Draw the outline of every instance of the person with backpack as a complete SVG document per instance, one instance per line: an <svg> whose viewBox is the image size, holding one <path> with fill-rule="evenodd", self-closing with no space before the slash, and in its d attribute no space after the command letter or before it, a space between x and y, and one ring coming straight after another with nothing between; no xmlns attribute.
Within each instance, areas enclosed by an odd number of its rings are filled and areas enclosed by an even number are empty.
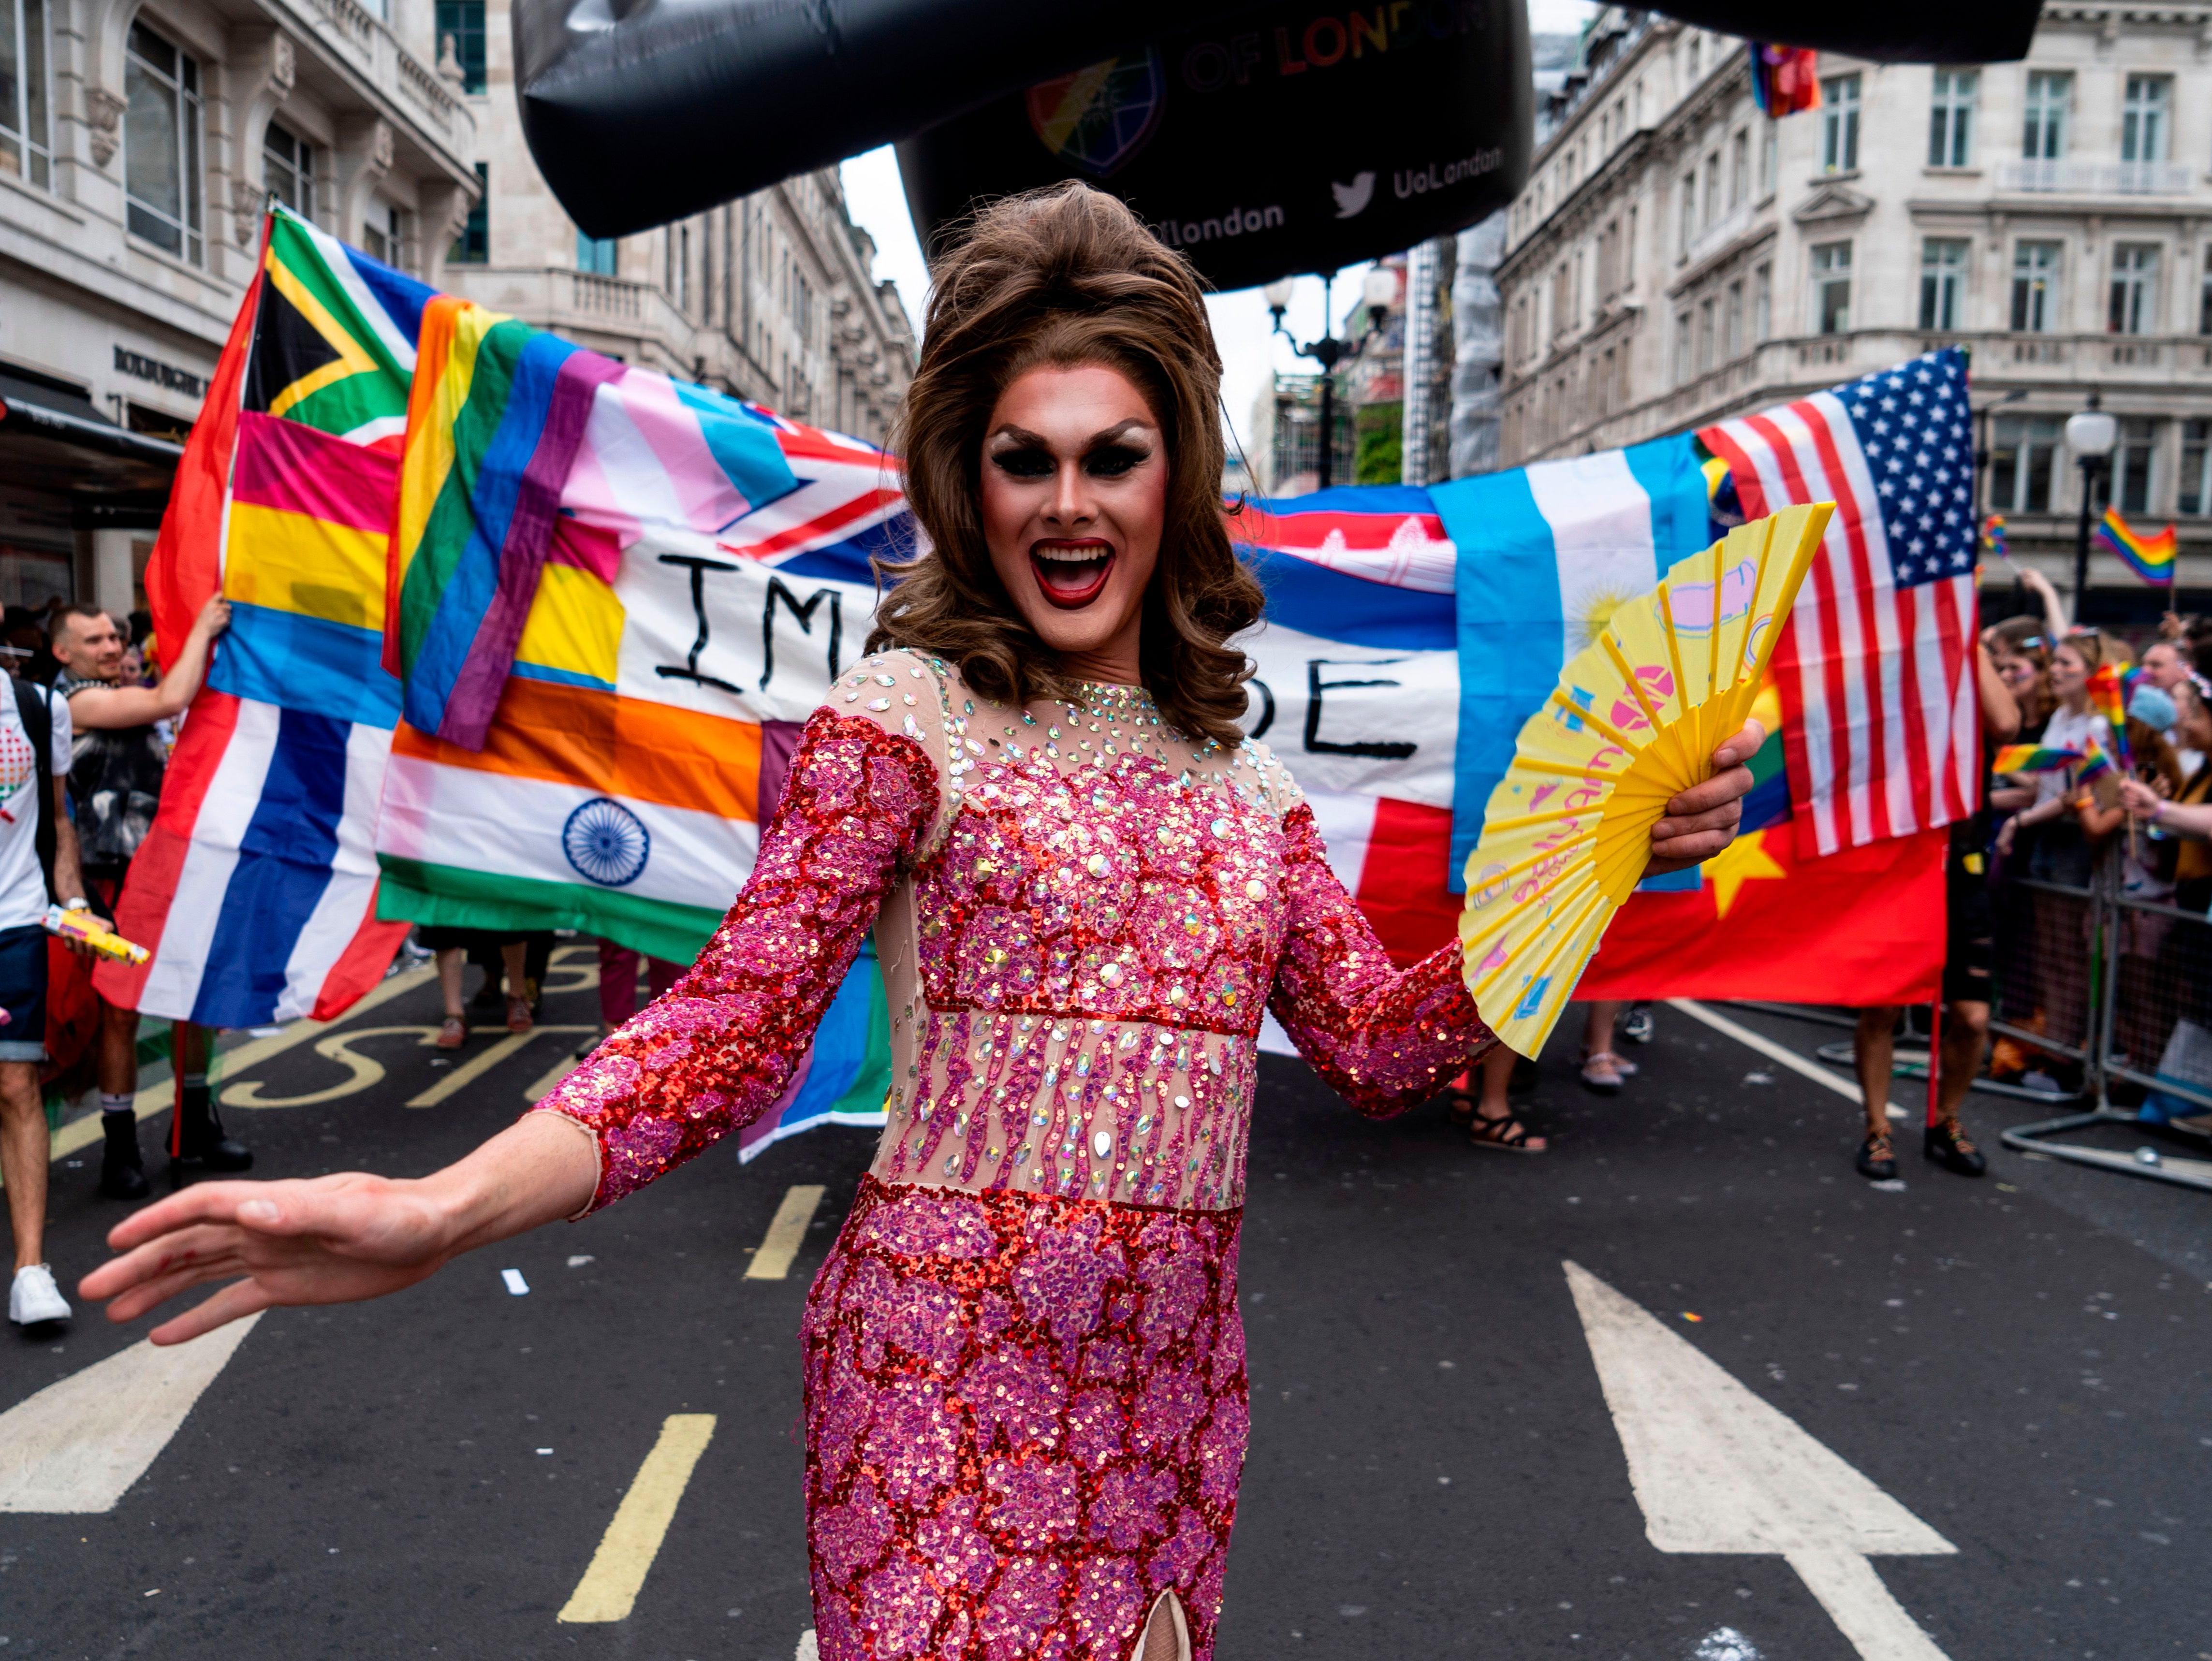
<svg viewBox="0 0 2212 1661"><path fill-rule="evenodd" d="M54 900L70 909L88 909L76 839L64 792L73 749L68 703L47 688L10 674L0 678L0 1179L4 1179L15 1254L8 1311L11 1321L24 1327L68 1318L71 1312L43 1257L50 1143L40 1081L45 1036L48 955L44 917Z"/></svg>

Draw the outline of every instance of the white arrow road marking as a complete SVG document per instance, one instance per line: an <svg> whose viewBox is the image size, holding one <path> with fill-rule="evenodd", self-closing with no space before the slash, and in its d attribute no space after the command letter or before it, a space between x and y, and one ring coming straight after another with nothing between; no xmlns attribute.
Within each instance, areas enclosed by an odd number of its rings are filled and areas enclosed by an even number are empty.
<svg viewBox="0 0 2212 1661"><path fill-rule="evenodd" d="M1668 998L1668 1004L1805 1077L1862 1106L1865 1097L1856 1083L1842 1080L1817 1064L1756 1032L1689 998ZM1905 1109L1886 1100L1886 1113L1891 1120L1903 1120L1908 1116Z"/></svg>
<svg viewBox="0 0 2212 1661"><path fill-rule="evenodd" d="M1957 1549L1856 1470L1647 1312L1571 1261L1564 1266L1652 1544L1666 1553L1780 1555L1790 1563L1865 1661L1944 1661L1941 1652L1890 1594L1866 1558L1871 1555L1950 1555Z"/></svg>
<svg viewBox="0 0 2212 1661"><path fill-rule="evenodd" d="M261 1317L257 1312L185 1344L158 1348L145 1340L45 1388L0 1416L0 1512L82 1513L112 1511L173 1438L198 1400Z"/></svg>

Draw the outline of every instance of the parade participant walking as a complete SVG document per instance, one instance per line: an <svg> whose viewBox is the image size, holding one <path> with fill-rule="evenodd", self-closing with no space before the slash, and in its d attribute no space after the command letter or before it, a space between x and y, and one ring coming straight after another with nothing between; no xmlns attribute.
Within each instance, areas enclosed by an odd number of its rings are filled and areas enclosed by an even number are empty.
<svg viewBox="0 0 2212 1661"><path fill-rule="evenodd" d="M73 909L88 909L75 831L68 815L64 784L72 749L67 701L33 682L0 675L0 1009L7 1018L0 1026L0 1179L4 1179L15 1252L9 1319L22 1326L68 1318L71 1312L43 1257L50 1149L40 1071L44 1062L48 949L43 919L51 900Z"/></svg>
<svg viewBox="0 0 2212 1661"><path fill-rule="evenodd" d="M90 605L65 605L58 616L52 649L62 668L53 687L66 699L76 737L70 784L76 813L86 879L101 911L112 917L133 856L151 826L167 766L167 741L161 725L179 717L202 685L214 640L228 625L229 603L216 596L204 605L157 687L147 688L121 682L126 643L109 614ZM95 1067L106 1137L99 1191L112 1198L137 1199L149 1193L136 1135L138 1014L102 1000ZM251 1168L251 1152L222 1133L205 1079L208 1032L181 1021L172 1028L172 1061L179 1085L170 1133L170 1159L223 1173Z"/></svg>
<svg viewBox="0 0 2212 1661"><path fill-rule="evenodd" d="M898 571L870 650L808 722L750 881L696 965L524 1118L457 1166L416 1182L356 1173L293 1183L203 1185L139 1213L110 1235L125 1254L84 1282L125 1320L198 1282L247 1276L156 1331L173 1343L269 1305L362 1299L416 1282L459 1252L621 1198L773 1108L872 927L890 1004L894 1084L878 1153L810 1294L803 1327L813 1604L823 1661L869 1655L1204 1658L1211 1654L1248 1422L1236 1259L1261 1011L1270 1008L1322 1075L1365 1112L1386 1114L1427 1098L1492 1042L1464 986L1456 943L1401 972L1328 866L1313 815L1283 766L1237 730L1249 664L1227 641L1260 617L1263 595L1235 556L1220 506L1219 367L1198 280L1115 199L1074 184L995 204L940 264L904 421L909 500L931 550ZM1759 734L1749 727L1716 754L1717 778L1675 799L1653 838L1668 866L1711 856L1729 841Z"/></svg>

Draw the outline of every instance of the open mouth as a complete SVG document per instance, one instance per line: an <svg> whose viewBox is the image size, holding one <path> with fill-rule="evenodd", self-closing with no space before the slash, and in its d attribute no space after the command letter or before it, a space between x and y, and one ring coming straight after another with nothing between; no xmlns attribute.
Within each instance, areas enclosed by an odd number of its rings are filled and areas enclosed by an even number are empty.
<svg viewBox="0 0 2212 1661"><path fill-rule="evenodd" d="M1091 603L1103 591L1116 556L1111 545L1103 540L1089 539L1079 541L1041 541L1032 544L1029 555L1040 589L1049 603L1061 609L1079 609Z"/></svg>

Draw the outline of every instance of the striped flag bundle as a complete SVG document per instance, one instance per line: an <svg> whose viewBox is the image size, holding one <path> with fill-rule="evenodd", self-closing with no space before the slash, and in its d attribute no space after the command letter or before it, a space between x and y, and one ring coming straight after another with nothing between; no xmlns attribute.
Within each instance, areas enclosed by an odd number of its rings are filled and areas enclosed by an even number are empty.
<svg viewBox="0 0 2212 1661"><path fill-rule="evenodd" d="M2075 749L2032 743L2017 743L2001 747L1993 753L1990 769L1996 774L2006 775L2059 771L2084 760L2084 752Z"/></svg>
<svg viewBox="0 0 2212 1661"><path fill-rule="evenodd" d="M2179 544L2175 529L2171 524L2154 536L2143 536L2130 526L2116 506L2107 506L2094 534L2100 545L2120 558L2144 583L2155 586L2172 586Z"/></svg>
<svg viewBox="0 0 2212 1661"><path fill-rule="evenodd" d="M1948 348L1774 409L1718 423L1698 437L1728 464L1747 513L1757 518L1793 503L1833 499L1838 506L1775 662L1782 692L1800 855L1808 858L1946 825L1966 815L1978 802L1981 761L1972 655L1976 632L1972 455L1965 355Z"/></svg>

